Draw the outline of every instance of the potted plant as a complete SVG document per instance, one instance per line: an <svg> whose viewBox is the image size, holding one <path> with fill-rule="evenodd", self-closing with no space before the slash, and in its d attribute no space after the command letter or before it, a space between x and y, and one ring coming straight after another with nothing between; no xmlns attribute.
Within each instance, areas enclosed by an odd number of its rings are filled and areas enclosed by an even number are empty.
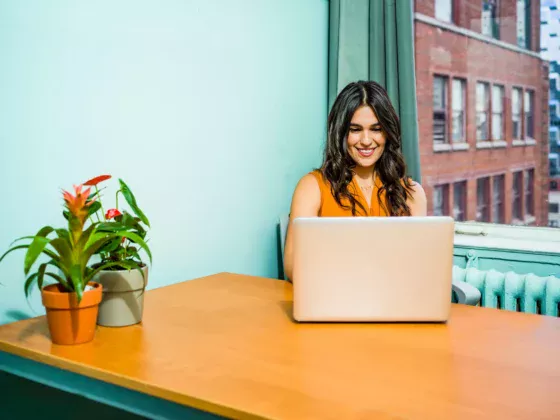
<svg viewBox="0 0 560 420"><path fill-rule="evenodd" d="M98 308L102 295L102 286L93 280L98 271L89 266L90 259L96 254L98 250L116 238L120 239L125 232L110 232L97 230L99 223L93 222L89 218L101 206L90 195L90 189L82 190L83 185L74 186L74 195L63 190L63 195L66 209L63 213L67 220L67 228L42 227L36 235L19 238L14 242L27 241L29 242L13 246L0 257L0 263L12 250L27 249L24 261L24 272L26 277L24 291L27 298L34 282L41 291L42 302L46 309L47 321L52 341L56 344L78 344L88 342L94 338ZM40 256L47 257L46 261L38 260ZM55 283L45 285L47 279Z"/></svg>
<svg viewBox="0 0 560 420"><path fill-rule="evenodd" d="M136 324L142 321L144 302L144 293L148 279L148 266L139 255L140 250L145 250L151 264L152 255L146 241L147 230L150 226L149 220L140 209L132 192L123 180L119 179L119 188L115 196L115 207L104 210L98 185L107 180L111 179L111 175L101 175L85 182L84 185L95 188L95 193L91 196L96 198L99 205L95 215L99 221L98 231L110 234L118 232L126 232L126 234L111 240L96 250L96 254L100 256L100 261L91 266L97 271L94 280L103 286L103 297L99 308L98 319L98 324L103 326L118 327ZM133 214L119 207L119 198L120 194L124 198Z"/></svg>

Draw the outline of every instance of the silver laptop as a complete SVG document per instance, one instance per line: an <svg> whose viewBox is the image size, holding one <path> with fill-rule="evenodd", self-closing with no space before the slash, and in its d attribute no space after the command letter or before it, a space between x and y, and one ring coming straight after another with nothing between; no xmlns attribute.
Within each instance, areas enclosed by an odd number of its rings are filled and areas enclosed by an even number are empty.
<svg viewBox="0 0 560 420"><path fill-rule="evenodd" d="M449 316L451 301L454 220L449 217L348 217L329 218L295 218L292 228L294 243L293 265L294 317L296 321L333 322L446 322Z"/></svg>

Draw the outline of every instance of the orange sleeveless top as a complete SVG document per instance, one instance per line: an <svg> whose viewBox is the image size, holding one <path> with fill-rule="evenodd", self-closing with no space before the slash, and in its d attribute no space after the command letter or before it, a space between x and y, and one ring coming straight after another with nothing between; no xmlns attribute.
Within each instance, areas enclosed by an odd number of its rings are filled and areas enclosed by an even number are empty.
<svg viewBox="0 0 560 420"><path fill-rule="evenodd" d="M335 199L332 193L330 183L325 179L320 171L316 170L311 172L316 179L319 185L321 194L321 205L319 211L319 217L352 217L352 211L350 207L346 209L340 206ZM378 177L376 177L375 184L372 189L371 206L368 206L367 202L361 190L354 179L348 186L349 191L363 206L369 212L363 215L363 210L358 206L356 206L357 216L378 217L387 217L388 214L380 204L380 200L385 200L385 192L382 192L378 200L378 192L382 185ZM348 200L343 198L342 203L349 206L350 204Z"/></svg>

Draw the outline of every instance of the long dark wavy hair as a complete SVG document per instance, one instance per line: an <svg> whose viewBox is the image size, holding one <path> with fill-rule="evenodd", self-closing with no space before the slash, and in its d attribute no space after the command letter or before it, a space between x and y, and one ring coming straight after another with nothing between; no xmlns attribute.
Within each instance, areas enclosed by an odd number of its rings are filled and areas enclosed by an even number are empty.
<svg viewBox="0 0 560 420"><path fill-rule="evenodd" d="M353 215L357 216L357 207L365 214L368 213L348 188L353 176L353 170L357 164L348 153L346 145L351 120L356 110L363 106L368 106L373 110L386 137L386 143L382 154L375 165L375 171L383 186L378 191L377 197L382 207L386 213L392 216L410 216L410 209L406 200L411 197L411 184L406 172L406 164L401 151L401 132L399 119L384 88L379 84L373 81L357 81L349 84L340 92L333 105L328 117L328 129L327 140L321 172L331 186L331 191L338 204L345 209L351 209ZM385 190L386 200L381 200L381 195Z"/></svg>

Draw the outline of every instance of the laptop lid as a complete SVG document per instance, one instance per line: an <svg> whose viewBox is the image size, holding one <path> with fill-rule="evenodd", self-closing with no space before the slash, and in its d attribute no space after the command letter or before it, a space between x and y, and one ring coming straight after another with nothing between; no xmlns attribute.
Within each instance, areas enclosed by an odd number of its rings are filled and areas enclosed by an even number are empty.
<svg viewBox="0 0 560 420"><path fill-rule="evenodd" d="M358 321L446 321L449 315L451 300L454 222L451 217L357 217L329 218L315 217L311 218L297 218L293 221L294 255L293 275L294 291L294 318L299 321L351 322Z"/></svg>

